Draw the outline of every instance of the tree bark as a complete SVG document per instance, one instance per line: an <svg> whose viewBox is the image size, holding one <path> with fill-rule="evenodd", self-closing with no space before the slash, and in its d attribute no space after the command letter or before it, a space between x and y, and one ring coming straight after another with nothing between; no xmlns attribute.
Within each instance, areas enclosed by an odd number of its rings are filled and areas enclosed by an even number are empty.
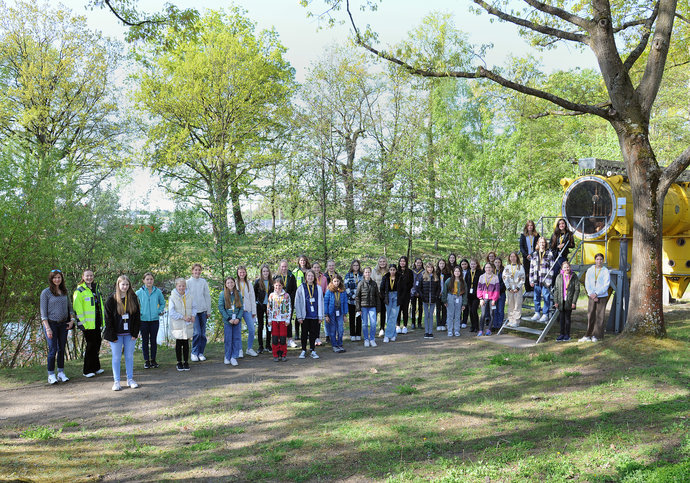
<svg viewBox="0 0 690 483"><path fill-rule="evenodd" d="M355 233L356 229L355 224L354 186L354 163L357 141L358 133L356 132L345 138L346 152L347 158L343 170L345 185L345 215L348 231L351 233Z"/></svg>
<svg viewBox="0 0 690 483"><path fill-rule="evenodd" d="M240 200L240 192L238 184L236 179L232 179L230 183L230 199L232 203L232 209L233 217L235 225L235 231L237 235L245 235L246 231L246 225L242 214ZM227 227L227 220L225 225Z"/></svg>

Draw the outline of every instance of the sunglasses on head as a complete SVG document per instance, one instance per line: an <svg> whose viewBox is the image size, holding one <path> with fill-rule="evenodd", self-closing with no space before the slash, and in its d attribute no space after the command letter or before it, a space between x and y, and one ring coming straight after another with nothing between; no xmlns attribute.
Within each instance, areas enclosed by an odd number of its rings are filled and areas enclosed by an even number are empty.
<svg viewBox="0 0 690 483"><path fill-rule="evenodd" d="M61 270L57 269L53 269L52 271L51 269L51 273L60 273L60 274L62 273Z"/></svg>

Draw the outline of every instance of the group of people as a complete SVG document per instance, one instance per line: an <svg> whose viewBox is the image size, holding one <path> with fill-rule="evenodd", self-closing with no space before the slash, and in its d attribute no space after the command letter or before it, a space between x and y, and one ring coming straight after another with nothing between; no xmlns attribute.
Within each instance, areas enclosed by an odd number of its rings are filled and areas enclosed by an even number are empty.
<svg viewBox="0 0 690 483"><path fill-rule="evenodd" d="M454 253L434 264L417 257L410 267L406 255L391 264L382 256L375 267L362 267L359 260L353 260L344 276L339 275L334 260L329 260L323 273L318 262L311 263L306 255L299 256L296 270L291 271L287 260L282 260L276 273L265 263L260 268L258 278L251 283L245 266L239 266L234 276L225 277L217 304L224 328L224 363L235 366L244 355L255 357L269 350L275 362L287 360L288 348L301 343L300 358L319 358L315 348L322 345L321 326L325 328L325 339L335 353L343 353L344 324L347 316L350 341L363 341L364 347L377 347L376 334L385 343L393 342L410 329L424 329L424 339L434 338L434 330L447 332L447 337L458 337L467 326L478 336L487 336L504 325L515 328L521 324L523 296L533 291L535 311L531 320L546 322L552 309L559 309L561 330L558 341L570 341L570 319L579 295L580 282L567 260L573 238L562 218L557 223L550 243L536 232L534 222L528 220L520 240L520 252L510 252L505 266L495 252L489 252L482 267L476 258L459 260ZM151 273L145 273L141 287L135 292L127 275L118 276L114 292L106 298L90 269L85 271L71 299L68 295L61 270L51 270L48 286L41 294L40 310L48 346L48 382L68 381L64 371L64 350L68 332L75 324L83 332L85 343L83 374L87 379L103 373L99 359L102 337L110 343L112 352L113 390L120 390L120 363L124 352L127 385L132 388L139 387L133 378L135 342L141 333L144 369L160 367L156 360L159 319L166 309L166 302ZM209 283L202 277L203 267L197 263L192 266L190 279L178 278L168 300L169 330L174 339L178 372L190 370L189 362L205 361L206 327L212 304ZM610 282L603 255L598 253L595 264L586 273L585 286L589 299L587 332L581 341L597 341L603 337L604 317ZM242 346L242 320L247 328L246 352ZM258 341L258 350L254 350L255 337Z"/></svg>

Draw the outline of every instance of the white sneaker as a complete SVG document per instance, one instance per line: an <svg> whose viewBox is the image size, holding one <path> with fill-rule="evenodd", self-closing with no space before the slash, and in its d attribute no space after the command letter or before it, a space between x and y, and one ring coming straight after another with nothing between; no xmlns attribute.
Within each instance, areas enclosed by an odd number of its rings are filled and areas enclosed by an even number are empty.
<svg viewBox="0 0 690 483"><path fill-rule="evenodd" d="M246 354L249 356L253 357L257 357L258 355L258 353L252 348L251 348L247 350Z"/></svg>
<svg viewBox="0 0 690 483"><path fill-rule="evenodd" d="M352 341L356 341L357 340L356 336L350 336L350 340Z"/></svg>
<svg viewBox="0 0 690 483"><path fill-rule="evenodd" d="M453 335L452 331L448 331L448 334L447 332L448 337L452 337Z"/></svg>
<svg viewBox="0 0 690 483"><path fill-rule="evenodd" d="M385 333L385 332L382 328L379 332L378 336L380 337L384 337Z"/></svg>
<svg viewBox="0 0 690 483"><path fill-rule="evenodd" d="M467 324L463 324L465 323L461 324L461 327L462 329L467 328Z"/></svg>
<svg viewBox="0 0 690 483"><path fill-rule="evenodd" d="M104 369L100 369L96 371L96 374L99 375L105 372Z"/></svg>
<svg viewBox="0 0 690 483"><path fill-rule="evenodd" d="M396 341L396 337L392 337L390 340L391 342L395 342Z"/></svg>
<svg viewBox="0 0 690 483"><path fill-rule="evenodd" d="M303 350L298 357L298 358L303 359L307 358L306 357L306 351Z"/></svg>
<svg viewBox="0 0 690 483"><path fill-rule="evenodd" d="M383 341L384 343L388 343L389 342L389 338L388 337L384 337Z"/></svg>
<svg viewBox="0 0 690 483"><path fill-rule="evenodd" d="M230 360L229 360L226 358L224 358L224 363L225 365L229 365L230 364Z"/></svg>
<svg viewBox="0 0 690 483"><path fill-rule="evenodd" d="M121 390L121 386L119 381L116 382L115 381L112 387L112 390L115 391L119 391Z"/></svg>
<svg viewBox="0 0 690 483"><path fill-rule="evenodd" d="M238 362L235 358L231 358L230 360L230 364L233 366L238 366Z"/></svg>
<svg viewBox="0 0 690 483"><path fill-rule="evenodd" d="M242 358L244 357L244 353L242 349L239 350L238 358Z"/></svg>
<svg viewBox="0 0 690 483"><path fill-rule="evenodd" d="M585 336L578 340L578 342L584 343L582 342L591 342L593 338Z"/></svg>
<svg viewBox="0 0 690 483"><path fill-rule="evenodd" d="M400 326L396 326L396 332L397 334L401 333L401 328Z"/></svg>
<svg viewBox="0 0 690 483"><path fill-rule="evenodd" d="M444 330L443 326L437 326L437 331L441 331Z"/></svg>
<svg viewBox="0 0 690 483"><path fill-rule="evenodd" d="M377 347L377 345L375 341L375 340L372 339L370 342L370 347Z"/></svg>
<svg viewBox="0 0 690 483"><path fill-rule="evenodd" d="M539 322L547 322L548 320L548 316L549 315L545 314L544 315L543 314L539 320Z"/></svg>
<svg viewBox="0 0 690 483"><path fill-rule="evenodd" d="M311 358L313 359L317 359L319 358L318 354L314 351L311 351Z"/></svg>
<svg viewBox="0 0 690 483"><path fill-rule="evenodd" d="M57 378L55 374L49 374L48 377L48 383L52 385L58 383Z"/></svg>
<svg viewBox="0 0 690 483"><path fill-rule="evenodd" d="M408 333L408 329L407 327L403 327L402 330L401 334L402 332L402 334L406 334Z"/></svg>
<svg viewBox="0 0 690 483"><path fill-rule="evenodd" d="M297 345L293 338L288 341L288 347L293 348L297 347Z"/></svg>
<svg viewBox="0 0 690 483"><path fill-rule="evenodd" d="M128 379L128 385L131 389L135 389L139 387L139 386L134 380L130 379L129 381Z"/></svg>
<svg viewBox="0 0 690 483"><path fill-rule="evenodd" d="M540 318L540 314L537 312L535 312L533 316L531 318L532 321L538 321Z"/></svg>
<svg viewBox="0 0 690 483"><path fill-rule="evenodd" d="M198 357L199 361L206 361L207 359L204 354L199 354Z"/></svg>
<svg viewBox="0 0 690 483"><path fill-rule="evenodd" d="M598 342L598 339L594 336L591 337L591 342ZM59 373L58 376L59 378Z"/></svg>
<svg viewBox="0 0 690 483"><path fill-rule="evenodd" d="M190 356L190 360L193 362L197 362L199 361L199 357L196 355L192 353Z"/></svg>
<svg viewBox="0 0 690 483"><path fill-rule="evenodd" d="M92 372L91 373L87 373L83 374L84 377L89 378L95 377L96 374Z"/></svg>
<svg viewBox="0 0 690 483"><path fill-rule="evenodd" d="M455 335L457 337L461 336L460 335L460 332L455 332L454 336Z"/></svg>
<svg viewBox="0 0 690 483"><path fill-rule="evenodd" d="M365 348L370 346L369 340L364 340L364 346Z"/></svg>
<svg viewBox="0 0 690 483"><path fill-rule="evenodd" d="M69 381L69 379L65 374L64 372L58 372L57 376L57 380L61 382L65 382Z"/></svg>

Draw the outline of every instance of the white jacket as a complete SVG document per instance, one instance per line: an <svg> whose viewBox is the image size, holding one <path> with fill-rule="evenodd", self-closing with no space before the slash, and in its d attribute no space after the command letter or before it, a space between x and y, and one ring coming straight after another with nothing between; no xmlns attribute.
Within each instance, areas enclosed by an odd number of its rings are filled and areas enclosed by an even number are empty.
<svg viewBox="0 0 690 483"><path fill-rule="evenodd" d="M306 317L306 311L307 295L306 293L305 284L301 284L297 290L295 298L295 312L297 321ZM318 306L318 320L323 320L324 316L324 295L321 286L317 284L315 286L317 290L315 294Z"/></svg>
<svg viewBox="0 0 690 483"><path fill-rule="evenodd" d="M507 290L511 290L520 289L523 287L525 280L525 274L524 267L518 264L514 266L509 265L505 267L502 276L505 285Z"/></svg>
<svg viewBox="0 0 690 483"><path fill-rule="evenodd" d="M585 286L588 296L595 292L598 298L608 297L609 293L608 292L610 285L610 273L607 267L603 266L599 271L594 264L587 270L585 278Z"/></svg>
<svg viewBox="0 0 690 483"><path fill-rule="evenodd" d="M211 313L211 300L209 286L207 282L204 278L194 279L196 278L192 277L186 281L188 293L192 298L197 309L197 313L204 312Z"/></svg>
<svg viewBox="0 0 690 483"><path fill-rule="evenodd" d="M184 296L180 295L177 289L172 290L169 300L169 309L170 331L173 338L182 340L193 338L193 330L194 322L185 322L184 317L195 317L197 312L195 303L187 290Z"/></svg>
<svg viewBox="0 0 690 483"><path fill-rule="evenodd" d="M240 291L243 298L243 310L247 312L252 314L255 319L256 317L256 304L254 288L251 283L238 282L238 286L240 287Z"/></svg>

